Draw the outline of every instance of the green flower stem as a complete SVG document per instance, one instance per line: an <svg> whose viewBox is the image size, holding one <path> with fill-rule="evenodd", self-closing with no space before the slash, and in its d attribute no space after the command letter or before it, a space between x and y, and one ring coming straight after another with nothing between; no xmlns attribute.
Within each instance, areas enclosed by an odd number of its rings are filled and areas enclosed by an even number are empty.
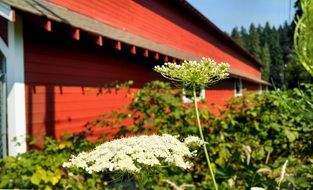
<svg viewBox="0 0 313 190"><path fill-rule="evenodd" d="M144 190L144 184L142 180L143 180L143 175L144 177L143 172L139 172L141 173L137 175L137 179L138 187L139 190Z"/></svg>
<svg viewBox="0 0 313 190"><path fill-rule="evenodd" d="M197 101L196 98L196 86L197 85L193 84L193 96L194 96L193 100L195 108L197 120L198 125L199 129L200 136L203 141L205 141L204 138L201 125L199 114ZM217 184L215 178L209 157L209 156L206 145L204 142L203 146L206 158L210 172L214 185L215 190L218 190Z"/></svg>

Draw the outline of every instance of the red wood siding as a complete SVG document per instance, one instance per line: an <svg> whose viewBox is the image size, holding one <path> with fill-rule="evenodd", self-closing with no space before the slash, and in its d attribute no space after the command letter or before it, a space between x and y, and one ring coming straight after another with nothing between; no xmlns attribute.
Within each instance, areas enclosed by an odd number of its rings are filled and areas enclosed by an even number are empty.
<svg viewBox="0 0 313 190"><path fill-rule="evenodd" d="M131 92L133 92L147 82L154 79L158 79L159 75L152 71L152 64L146 59L129 55L123 52L118 52L109 47L98 47L94 45L72 40L70 37L64 38L58 34L43 31L38 31L35 26L28 24L25 20L25 72L26 94L26 113L28 134L38 138L41 143L44 135L51 135L59 137L63 133L79 132L86 123L95 119L101 114L115 110L124 109L130 101L132 93L129 95L126 90L122 90L117 93L113 90L110 95L105 89L100 92L103 85L117 81L122 82L130 80L134 80L134 85Z"/></svg>
<svg viewBox="0 0 313 190"><path fill-rule="evenodd" d="M214 114L218 114L218 109L217 111L216 106L220 108L223 108L225 103L226 102L232 97L234 96L234 79L230 78L221 81L215 85L206 89L206 95L205 93L207 103L209 107Z"/></svg>
<svg viewBox="0 0 313 190"><path fill-rule="evenodd" d="M257 84L247 81L242 81L243 89L246 89L250 91L259 91L259 84Z"/></svg>
<svg viewBox="0 0 313 190"><path fill-rule="evenodd" d="M162 79L160 75L156 73L152 70L153 64L156 64L155 60L146 58L141 55L134 56L128 52L115 50L113 47L106 44L102 47L96 45L92 40L88 39L84 40L84 34L82 40L78 41L73 40L70 35L66 35L66 30L58 31L58 26L54 25L53 32L48 32L24 18L25 69L26 97L26 114L28 134L37 138L42 144L44 135L52 135L58 137L65 133L74 133L82 131L83 127L88 121L92 121L97 118L101 114L125 109L136 91L139 88L146 82L157 79ZM215 103L222 107L224 100L234 95L233 83L233 79L228 79L205 91L208 104ZM103 85L111 83L115 81L123 82L129 80L135 81L133 87L129 93L125 90L109 93L104 89L100 90ZM113 130L111 129L96 130L96 135Z"/></svg>
<svg viewBox="0 0 313 190"><path fill-rule="evenodd" d="M225 102L225 100L228 100L229 98L234 96L234 80L232 79L226 79L219 82L219 83L210 88L206 89L206 99L209 105L213 103L219 106L223 106Z"/></svg>
<svg viewBox="0 0 313 190"><path fill-rule="evenodd" d="M195 55L209 57L214 59L217 61L224 61L230 63L233 69L244 71L256 77L260 77L259 67L251 63L241 55L239 55L222 40L217 39L217 35L207 30L196 20L188 14L186 14L176 5L163 0L105 0L91 0L87 1L83 0L48 0L54 3L65 7L69 9L93 18L103 22L141 36L193 54Z"/></svg>

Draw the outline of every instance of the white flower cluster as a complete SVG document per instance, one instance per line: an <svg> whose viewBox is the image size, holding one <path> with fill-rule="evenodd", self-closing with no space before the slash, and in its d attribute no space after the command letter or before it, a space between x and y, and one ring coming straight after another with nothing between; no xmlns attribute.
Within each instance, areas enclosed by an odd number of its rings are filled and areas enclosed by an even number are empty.
<svg viewBox="0 0 313 190"><path fill-rule="evenodd" d="M184 159L186 158L195 156L196 151L190 151L188 145L195 144L199 146L204 143L197 137L192 136L186 138L184 142L179 141L176 137L164 133L162 136L154 135L149 136L143 135L141 136L124 138L103 143L90 152L84 152L72 157L69 161L64 163L62 167L77 167L85 169L88 173L103 171L103 170L116 171L131 172L129 173L139 172L142 167L160 166L161 163L174 165L184 169L191 168L192 164Z"/></svg>
<svg viewBox="0 0 313 190"><path fill-rule="evenodd" d="M185 138L184 143L188 146L193 145L200 146L204 144L205 142L200 139L199 137L195 136L187 136L189 137Z"/></svg>
<svg viewBox="0 0 313 190"><path fill-rule="evenodd" d="M193 61L185 61L180 65L173 63L168 62L161 66L155 66L154 69L155 71L160 73L165 77L177 81L182 81L190 84L201 85L209 85L213 84L218 81L225 78L230 74L226 73L230 66L228 63L217 63L213 60L209 58L202 58L201 62Z"/></svg>

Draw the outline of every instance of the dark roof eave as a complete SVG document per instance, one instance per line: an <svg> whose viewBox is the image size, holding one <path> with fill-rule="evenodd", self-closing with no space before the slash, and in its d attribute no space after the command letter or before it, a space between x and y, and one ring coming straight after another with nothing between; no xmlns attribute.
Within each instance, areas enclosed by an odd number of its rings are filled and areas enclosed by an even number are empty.
<svg viewBox="0 0 313 190"><path fill-rule="evenodd" d="M268 86L272 86L269 82L262 80L250 75L237 70L232 69L228 69L230 70L228 71L231 77L244 79L245 80L250 81L256 83L257 83Z"/></svg>

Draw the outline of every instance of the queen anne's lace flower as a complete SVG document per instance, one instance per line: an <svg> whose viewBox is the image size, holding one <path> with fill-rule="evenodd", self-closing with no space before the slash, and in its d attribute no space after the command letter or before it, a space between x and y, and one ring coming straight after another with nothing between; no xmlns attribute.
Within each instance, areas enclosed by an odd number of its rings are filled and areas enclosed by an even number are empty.
<svg viewBox="0 0 313 190"><path fill-rule="evenodd" d="M158 166L162 164L171 164L187 170L189 168L193 165L184 159L195 155L195 152L189 151L188 145L192 144L201 145L202 141L197 137L192 136L185 139L184 143L179 141L177 138L167 134L161 136L155 135L147 136L145 135L141 136L124 138L103 143L90 152L82 152L76 156L72 156L70 160L62 165L65 167L77 167L82 168L91 173L105 170L114 171L135 172L139 172L142 167L147 167Z"/></svg>
<svg viewBox="0 0 313 190"><path fill-rule="evenodd" d="M195 144L195 145L200 146L204 144L205 142L200 139L196 136L187 136L189 137L185 138L184 142L187 146Z"/></svg>
<svg viewBox="0 0 313 190"><path fill-rule="evenodd" d="M160 73L165 77L175 81L182 81L188 84L193 85L211 85L222 79L224 79L230 74L226 73L230 66L228 63L217 63L213 60L208 58L202 58L201 62L193 61L185 61L180 65L173 63L168 62L161 66L155 66L154 69L155 71Z"/></svg>

